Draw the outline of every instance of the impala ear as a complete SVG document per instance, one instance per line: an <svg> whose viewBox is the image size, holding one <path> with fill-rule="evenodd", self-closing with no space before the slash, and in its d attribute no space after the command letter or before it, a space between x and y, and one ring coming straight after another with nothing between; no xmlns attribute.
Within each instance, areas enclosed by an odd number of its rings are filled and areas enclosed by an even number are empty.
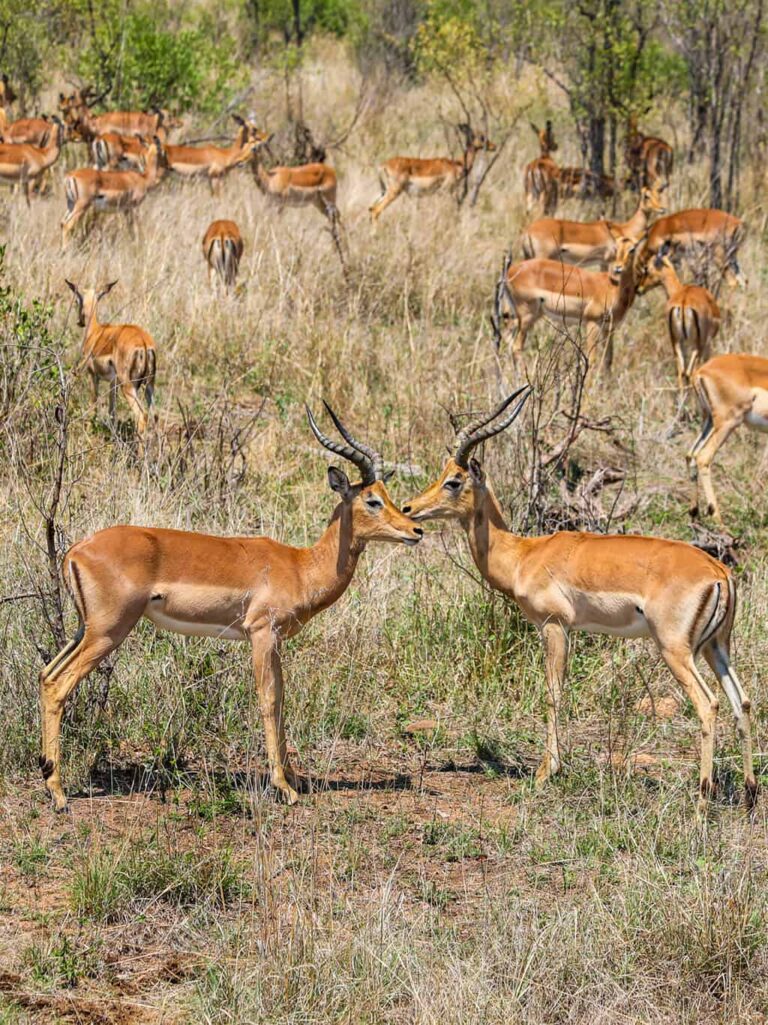
<svg viewBox="0 0 768 1025"><path fill-rule="evenodd" d="M345 501L351 497L352 488L349 479L344 471L334 466L328 467L328 480L330 488L340 496Z"/></svg>
<svg viewBox="0 0 768 1025"><path fill-rule="evenodd" d="M97 299L100 299L107 295L111 290L118 282L115 280L105 285L97 294Z"/></svg>
<svg viewBox="0 0 768 1025"><path fill-rule="evenodd" d="M391 479L392 479L396 472L394 468L385 472L381 478L382 482L385 484Z"/></svg>
<svg viewBox="0 0 768 1025"><path fill-rule="evenodd" d="M80 294L78 288L74 283L67 279L64 280L66 284L79 299Z"/></svg>
<svg viewBox="0 0 768 1025"><path fill-rule="evenodd" d="M233 113L232 117L240 126L245 126L246 122L239 114Z"/></svg>
<svg viewBox="0 0 768 1025"><path fill-rule="evenodd" d="M484 487L486 478L483 468L479 461L473 456L469 461L468 467L469 475L473 485L477 487Z"/></svg>

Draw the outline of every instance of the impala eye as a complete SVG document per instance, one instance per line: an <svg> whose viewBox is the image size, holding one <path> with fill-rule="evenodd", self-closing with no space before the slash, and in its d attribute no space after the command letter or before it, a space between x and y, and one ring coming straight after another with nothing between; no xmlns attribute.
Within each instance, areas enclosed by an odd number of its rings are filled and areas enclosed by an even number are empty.
<svg viewBox="0 0 768 1025"><path fill-rule="evenodd" d="M444 487L450 491L457 492L460 488L462 484L461 480L456 478L452 478L445 482Z"/></svg>
<svg viewBox="0 0 768 1025"><path fill-rule="evenodd" d="M373 497L366 499L365 503L368 509L372 511L377 511L383 508L383 503L380 499Z"/></svg>

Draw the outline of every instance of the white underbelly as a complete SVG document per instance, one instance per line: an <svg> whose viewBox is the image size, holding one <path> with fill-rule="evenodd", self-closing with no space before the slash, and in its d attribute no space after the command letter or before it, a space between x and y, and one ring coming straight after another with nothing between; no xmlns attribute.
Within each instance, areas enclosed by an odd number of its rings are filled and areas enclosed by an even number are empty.
<svg viewBox="0 0 768 1025"><path fill-rule="evenodd" d="M144 610L144 615L159 628L167 631L189 636L213 637L219 639L246 640L246 635L240 626L228 626L213 623L189 622L171 617L150 602Z"/></svg>
<svg viewBox="0 0 768 1025"><path fill-rule="evenodd" d="M621 625L615 625L608 623L592 622L580 624L574 628L590 633L596 633L629 638L639 638L651 636L645 616L638 614L632 620Z"/></svg>
<svg viewBox="0 0 768 1025"><path fill-rule="evenodd" d="M768 432L768 412L764 414L756 411L754 408L747 413L745 418L746 422L751 428L764 432Z"/></svg>

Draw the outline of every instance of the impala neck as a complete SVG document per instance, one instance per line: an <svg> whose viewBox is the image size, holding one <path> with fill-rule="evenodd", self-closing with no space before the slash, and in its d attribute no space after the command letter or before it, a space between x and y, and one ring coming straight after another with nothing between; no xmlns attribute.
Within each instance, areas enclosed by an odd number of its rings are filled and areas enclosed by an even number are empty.
<svg viewBox="0 0 768 1025"><path fill-rule="evenodd" d="M258 149L253 154L254 166L254 175L257 185L261 191L266 193L270 191L269 186L269 177L264 167Z"/></svg>
<svg viewBox="0 0 768 1025"><path fill-rule="evenodd" d="M498 563L494 556L501 543L507 546L510 540L519 540L509 531L497 499L490 486L487 483L484 489L475 493L474 507L471 513L462 518L461 522L466 532L473 559L477 567L485 579L494 586L503 586L498 579L495 567Z"/></svg>
<svg viewBox="0 0 768 1025"><path fill-rule="evenodd" d="M622 234L631 238L639 238L646 232L649 222L649 218L648 214L644 208L641 201L637 210L630 219L621 226L622 230Z"/></svg>
<svg viewBox="0 0 768 1025"><path fill-rule="evenodd" d="M630 260L624 267L619 282L614 286L616 289L616 296L613 309L613 315L620 319L633 303L636 293L635 271L634 260Z"/></svg>
<svg viewBox="0 0 768 1025"><path fill-rule="evenodd" d="M365 542L355 538L351 507L345 503L340 503L335 510L327 528L315 545L304 550L307 563L303 576L308 606L315 612L319 612L332 604L344 593L354 574L358 560L365 547Z"/></svg>
<svg viewBox="0 0 768 1025"><path fill-rule="evenodd" d="M82 347L83 357L86 358L92 347L90 343L97 334L103 325L98 321L97 314L97 301L95 300L91 303L86 305L84 311L85 326L84 330Z"/></svg>
<svg viewBox="0 0 768 1025"><path fill-rule="evenodd" d="M659 272L659 277L663 288L668 299L681 288L681 282L674 268L665 263Z"/></svg>

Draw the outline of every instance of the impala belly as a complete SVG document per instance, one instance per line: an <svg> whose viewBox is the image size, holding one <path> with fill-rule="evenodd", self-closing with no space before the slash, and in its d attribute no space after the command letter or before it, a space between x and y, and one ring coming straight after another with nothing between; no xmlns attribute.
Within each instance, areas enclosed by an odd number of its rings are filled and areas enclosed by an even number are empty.
<svg viewBox="0 0 768 1025"><path fill-rule="evenodd" d="M650 632L642 607L636 596L607 592L595 594L574 603L577 618L572 628L591 633L598 633L629 638L648 637Z"/></svg>
<svg viewBox="0 0 768 1025"><path fill-rule="evenodd" d="M410 178L405 187L406 194L414 196L422 196L431 194L437 191L444 186L447 178L443 175L437 176L414 176Z"/></svg>
<svg viewBox="0 0 768 1025"><path fill-rule="evenodd" d="M768 391L761 388L755 388L753 391L753 401L751 409L747 412L745 419L748 425L753 428L761 431L768 432Z"/></svg>
<svg viewBox="0 0 768 1025"><path fill-rule="evenodd" d="M247 636L242 625L247 609L248 596L238 595L206 586L185 585L182 594L172 587L165 588L159 585L144 608L144 615L160 629L189 636L215 637L222 639L245 640Z"/></svg>

